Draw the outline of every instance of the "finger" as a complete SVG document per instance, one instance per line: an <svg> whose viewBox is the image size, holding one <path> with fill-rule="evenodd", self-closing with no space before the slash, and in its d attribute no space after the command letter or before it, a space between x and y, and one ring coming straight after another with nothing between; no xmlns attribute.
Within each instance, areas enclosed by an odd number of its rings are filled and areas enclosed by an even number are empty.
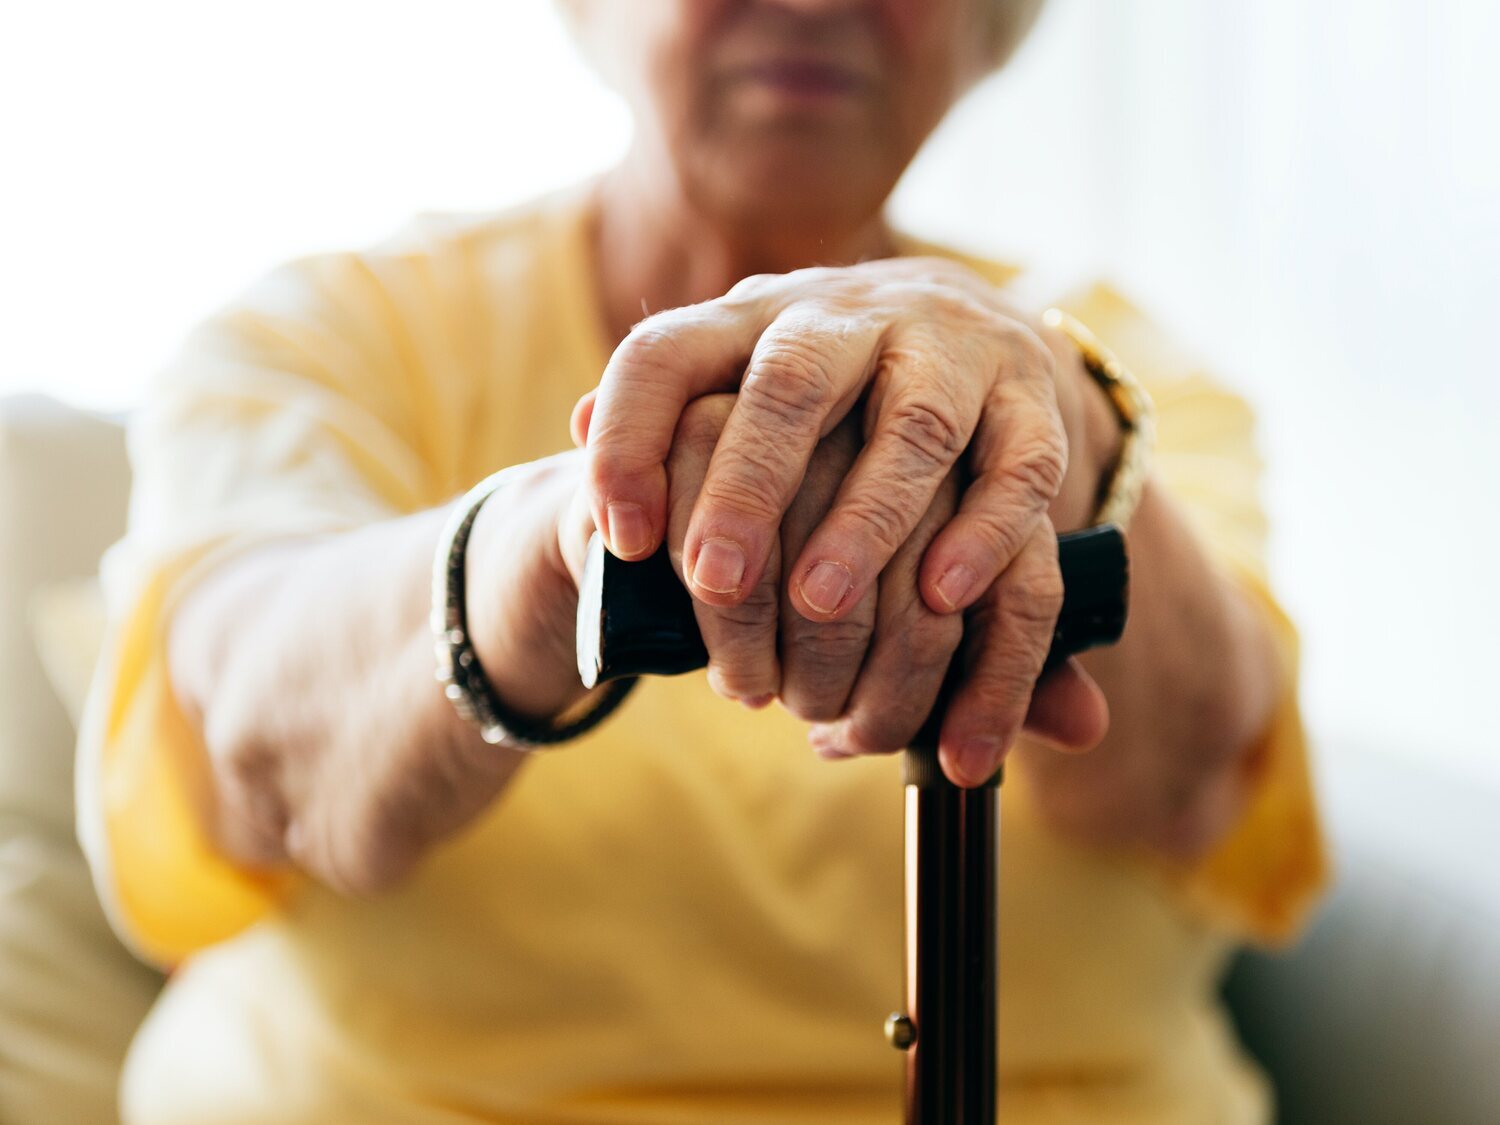
<svg viewBox="0 0 1500 1125"><path fill-rule="evenodd" d="M781 678L777 645L777 624L779 609L779 551L775 551L757 586L743 602L729 607L710 606L694 599L695 616L708 654L708 682L716 694L758 707L777 694ZM670 512L667 535L674 566L681 577L683 557L681 543L713 451L734 404L734 395L714 394L687 404L677 428L668 462Z"/></svg>
<svg viewBox="0 0 1500 1125"><path fill-rule="evenodd" d="M1053 381L1051 352L1029 331L1020 326L1006 341L1003 373L990 389L967 459L973 479L965 491L959 512L932 544L923 563L921 589L930 608L943 613L969 608L1017 556L1062 486L1067 464L1067 445Z"/></svg>
<svg viewBox="0 0 1500 1125"><path fill-rule="evenodd" d="M916 585L923 550L951 515L957 501L957 480L950 475L910 538L881 574L878 586L878 606L873 640L842 720L816 727L809 734L814 746L825 758L893 752L909 744L930 714L940 692L947 669L963 638L963 619L960 615L938 614L925 605Z"/></svg>
<svg viewBox="0 0 1500 1125"><path fill-rule="evenodd" d="M1026 733L1066 752L1084 752L1097 746L1107 734L1109 723L1108 702L1099 686L1075 658L1070 658L1045 675L1038 684L1030 704L1024 726Z"/></svg>
<svg viewBox="0 0 1500 1125"><path fill-rule="evenodd" d="M1051 642L1064 592L1058 564L1056 536L1049 522L1043 519L1011 564L976 604L966 624L965 675L947 708L940 739L939 758L946 775L958 785L981 785L997 768L1022 727Z"/></svg>
<svg viewBox="0 0 1500 1125"><path fill-rule="evenodd" d="M658 314L637 325L611 356L594 399L589 420L587 484L591 510L611 552L623 559L641 559L655 550L666 527L666 462L683 408L689 401L711 392L734 390L761 325L745 306L706 304Z"/></svg>
<svg viewBox="0 0 1500 1125"><path fill-rule="evenodd" d="M708 656L708 684L718 694L756 709L767 704L781 694L784 676L778 653L781 559L779 547L773 546L772 553L756 585L742 601L732 606L713 606L694 600L695 614Z"/></svg>
<svg viewBox="0 0 1500 1125"><path fill-rule="evenodd" d="M969 357L924 333L909 332L884 348L864 420L868 441L832 509L794 564L791 587L800 612L823 621L838 616L844 606L861 597L909 537L966 446L978 422L987 373L979 367L966 371L966 365L982 361L978 352Z"/></svg>
<svg viewBox="0 0 1500 1125"><path fill-rule="evenodd" d="M576 402L570 417L570 435L576 447L581 448L586 447L594 407L598 391L597 388L586 393Z"/></svg>
<svg viewBox="0 0 1500 1125"><path fill-rule="evenodd" d="M755 584L778 536L781 520L801 484L815 446L849 410L864 385L881 331L873 319L849 320L805 301L786 310L767 327L755 347L733 412L715 450L685 545L694 596L712 604L731 605Z"/></svg>
<svg viewBox="0 0 1500 1125"><path fill-rule="evenodd" d="M873 591L845 617L835 622L817 622L807 619L793 608L784 584L780 584L780 649L783 672L781 690L781 702L792 715L809 722L833 720L842 714L861 667L874 630L876 607ZM825 516L859 450L859 431L853 419L846 419L814 451L803 485L789 507L781 528L781 558L794 557L820 520Z"/></svg>

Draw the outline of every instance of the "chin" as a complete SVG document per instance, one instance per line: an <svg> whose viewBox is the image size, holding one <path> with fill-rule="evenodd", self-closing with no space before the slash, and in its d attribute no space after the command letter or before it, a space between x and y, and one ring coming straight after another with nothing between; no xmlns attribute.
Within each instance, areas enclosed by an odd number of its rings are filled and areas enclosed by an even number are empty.
<svg viewBox="0 0 1500 1125"><path fill-rule="evenodd" d="M698 151L706 158L698 160L692 194L700 206L739 225L791 225L802 231L823 226L835 234L863 225L880 212L902 169L867 146L832 143L817 138L762 138L750 143L723 143Z"/></svg>

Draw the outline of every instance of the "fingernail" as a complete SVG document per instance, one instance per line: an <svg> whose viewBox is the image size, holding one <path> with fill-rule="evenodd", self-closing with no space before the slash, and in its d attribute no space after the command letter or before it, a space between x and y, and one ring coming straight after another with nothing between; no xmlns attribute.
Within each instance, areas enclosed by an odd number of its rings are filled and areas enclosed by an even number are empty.
<svg viewBox="0 0 1500 1125"><path fill-rule="evenodd" d="M742 699L741 702L746 708L757 711L763 709L776 699L774 694L765 694L763 695Z"/></svg>
<svg viewBox="0 0 1500 1125"><path fill-rule="evenodd" d="M650 549L653 539L650 526L640 505L629 502L613 502L607 505L607 519L610 544L614 554L619 558L632 559L645 553Z"/></svg>
<svg viewBox="0 0 1500 1125"><path fill-rule="evenodd" d="M712 538L704 540L700 547L693 573L693 581L696 586L714 593L734 593L740 588L746 565L745 555L739 545L729 539Z"/></svg>
<svg viewBox="0 0 1500 1125"><path fill-rule="evenodd" d="M991 777L1000 766L1005 743L998 736L981 735L969 738L956 747L954 764L963 782L971 787L981 785Z"/></svg>
<svg viewBox="0 0 1500 1125"><path fill-rule="evenodd" d="M852 588L853 584L852 574L846 566L832 561L820 561L805 574L801 584L801 593L808 605L821 614L832 614L837 610Z"/></svg>
<svg viewBox="0 0 1500 1125"><path fill-rule="evenodd" d="M973 588L976 578L975 572L966 565L957 564L945 571L936 584L935 589L938 596L950 610L958 608Z"/></svg>

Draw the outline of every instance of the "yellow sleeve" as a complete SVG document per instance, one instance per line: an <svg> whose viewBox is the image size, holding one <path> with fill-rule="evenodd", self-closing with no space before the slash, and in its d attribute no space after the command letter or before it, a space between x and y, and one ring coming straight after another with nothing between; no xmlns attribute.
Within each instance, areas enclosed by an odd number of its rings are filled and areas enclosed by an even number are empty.
<svg viewBox="0 0 1500 1125"><path fill-rule="evenodd" d="M401 335L379 277L365 260L352 255L311 259L280 270L198 331L159 379L129 428L133 477L129 531L106 555L102 571L109 621L107 638L81 726L78 771L78 825L102 899L120 935L142 956L166 966L243 928L276 904L293 884L287 872L241 870L216 852L204 827L213 799L201 737L174 699L167 670L166 637L171 610L191 583L235 553L272 539L334 532L421 506L433 487L421 450L424 418Z"/></svg>
<svg viewBox="0 0 1500 1125"><path fill-rule="evenodd" d="M1274 637L1281 673L1278 703L1262 742L1246 759L1251 795L1228 835L1188 869L1169 869L1168 880L1189 908L1212 924L1257 941L1280 944L1295 936L1327 882L1329 869L1312 782L1308 748L1298 702L1298 640L1295 628L1270 592L1266 558L1267 523L1260 501L1261 461L1255 446L1254 415L1245 401L1198 371L1141 312L1108 286L1097 286L1068 304L1069 310L1109 345L1146 386L1157 408L1158 441L1153 474L1178 503L1216 562L1260 609Z"/></svg>

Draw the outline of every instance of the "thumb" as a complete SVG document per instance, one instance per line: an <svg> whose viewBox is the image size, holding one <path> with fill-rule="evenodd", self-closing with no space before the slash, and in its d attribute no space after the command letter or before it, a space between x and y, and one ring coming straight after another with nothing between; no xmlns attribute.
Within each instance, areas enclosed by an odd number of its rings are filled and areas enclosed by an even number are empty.
<svg viewBox="0 0 1500 1125"><path fill-rule="evenodd" d="M1107 700L1099 686L1075 658L1070 658L1039 681L1033 694L1024 725L1026 733L1066 752L1077 753L1091 750L1103 740L1109 728L1109 710Z"/></svg>

